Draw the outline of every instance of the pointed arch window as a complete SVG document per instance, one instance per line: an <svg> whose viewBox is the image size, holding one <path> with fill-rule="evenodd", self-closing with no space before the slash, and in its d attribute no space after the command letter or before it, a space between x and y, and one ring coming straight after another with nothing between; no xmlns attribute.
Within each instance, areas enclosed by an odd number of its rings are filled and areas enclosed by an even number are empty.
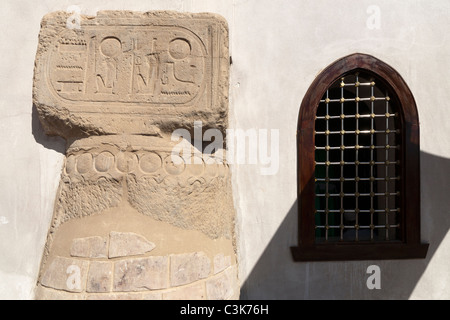
<svg viewBox="0 0 450 320"><path fill-rule="evenodd" d="M298 246L291 248L294 260L301 261L395 259L425 258L429 244L422 244L420 238L420 174L419 159L420 155L418 114L412 93L400 75L391 67L370 55L354 54L337 61L325 69L314 81L308 90L301 104L297 131L298 162L299 230Z"/></svg>

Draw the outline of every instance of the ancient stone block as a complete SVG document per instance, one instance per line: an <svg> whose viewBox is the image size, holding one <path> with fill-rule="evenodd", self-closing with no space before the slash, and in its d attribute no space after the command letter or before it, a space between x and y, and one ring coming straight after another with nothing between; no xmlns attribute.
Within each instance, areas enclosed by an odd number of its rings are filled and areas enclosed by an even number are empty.
<svg viewBox="0 0 450 320"><path fill-rule="evenodd" d="M170 278L171 286L177 286L187 284L208 277L210 273L211 269L211 262L204 252L194 252L196 253L180 254L170 255Z"/></svg>
<svg viewBox="0 0 450 320"><path fill-rule="evenodd" d="M167 288L168 284L168 263L169 261L167 256L151 256L153 257L144 258L128 259L115 262L114 269L114 279L113 290L125 292L132 291L139 291L159 289Z"/></svg>
<svg viewBox="0 0 450 320"><path fill-rule="evenodd" d="M48 287L73 292L82 292L85 288L86 280L89 262L81 260L61 257L55 257L46 270L41 280L41 285Z"/></svg>
<svg viewBox="0 0 450 320"><path fill-rule="evenodd" d="M227 127L228 68L229 70L227 23L220 16L206 13L198 14L167 12L152 12L142 13L122 11L99 11L96 17L81 16L80 28L66 28L66 22L70 14L63 12L50 13L43 18L36 60L34 87L35 104L47 133L63 136L84 136L88 134L147 134L154 135L160 130L192 124L194 120L201 120L209 127ZM78 168L85 171L93 159L86 156Z"/></svg>
<svg viewBox="0 0 450 320"><path fill-rule="evenodd" d="M214 256L213 262L214 264L214 274L216 274L224 270L230 266L231 266L231 256L226 256L222 253Z"/></svg>
<svg viewBox="0 0 450 320"><path fill-rule="evenodd" d="M144 254L151 251L155 248L155 244L149 241L142 236L134 233L126 232L114 232L114 231L110 233L109 258L137 255Z"/></svg>
<svg viewBox="0 0 450 320"><path fill-rule="evenodd" d="M107 239L99 236L93 236L95 237L79 238L73 239L71 248L70 252L71 256L76 257L101 258L106 258L108 249L107 244Z"/></svg>
<svg viewBox="0 0 450 320"><path fill-rule="evenodd" d="M90 263L88 275L87 279L87 283L86 292L107 292L111 291L112 283L112 263L108 262L92 261Z"/></svg>
<svg viewBox="0 0 450 320"><path fill-rule="evenodd" d="M212 300L224 300L232 298L236 295L235 291L238 287L237 278L237 269L235 265L218 274L211 278L206 281L206 287L207 299Z"/></svg>
<svg viewBox="0 0 450 320"><path fill-rule="evenodd" d="M142 293L141 294L141 300L162 300L163 298L163 294L160 292L144 292Z"/></svg>
<svg viewBox="0 0 450 320"><path fill-rule="evenodd" d="M36 289L35 295L37 300L85 300L86 296L85 293L79 293L69 292L61 290L57 290L38 285Z"/></svg>
<svg viewBox="0 0 450 320"><path fill-rule="evenodd" d="M129 294L125 293L121 294L110 293L106 294L88 294L86 298L86 300L91 300L100 301L107 300L105 301L112 300L141 300L141 294Z"/></svg>
<svg viewBox="0 0 450 320"><path fill-rule="evenodd" d="M119 293L97 294L88 294L86 300L162 300L162 293L154 292L150 292L146 293Z"/></svg>
<svg viewBox="0 0 450 320"><path fill-rule="evenodd" d="M216 245L216 239L223 241L224 251L234 245L234 211L229 167L220 151L205 155L196 155L196 164L189 163L189 154L173 155L178 142L171 140L176 129L195 133L193 138L183 137L190 149L200 137L195 137L199 122L205 129L215 129L225 137L228 120L229 55L227 25L224 19L214 14L201 13L101 11L94 17L80 16L80 25L76 28L68 27L69 12L48 13L42 20L34 71L33 103L46 134L62 136L67 140L66 158L56 199L54 216L44 252L40 283L53 288L66 290L60 270L70 262L56 259L50 266L45 260L54 255L53 250L65 245L67 237L101 229L98 235L110 234L110 238L94 237L75 239L70 250L72 257L115 259L111 282L108 264L93 263L87 280L87 265L81 262L82 289L88 298L162 298L161 291L155 295L141 293L146 290L166 289L170 285L181 286L201 280L204 285L213 270L210 259L203 253L169 255L180 250L171 246L176 238L191 244L198 240L200 232L206 249ZM147 217L146 223L161 222L179 230L160 238L158 250L169 256L152 256L139 259L129 257L149 253L155 245L139 235L146 226L129 224L120 215L112 225L103 224L100 217L120 213L126 209L134 210ZM218 257L214 264L214 272L218 273L229 265L228 260ZM165 298L188 296L184 286L178 291L167 290ZM193 283L192 296L202 298L205 294ZM72 223L76 227L64 235L60 229ZM116 226L126 226L127 233L115 233ZM210 284L213 296L221 284Z"/></svg>
<svg viewBox="0 0 450 320"><path fill-rule="evenodd" d="M200 283L198 283L181 287L175 289L169 290L163 293L163 300L206 300L205 283L203 282Z"/></svg>

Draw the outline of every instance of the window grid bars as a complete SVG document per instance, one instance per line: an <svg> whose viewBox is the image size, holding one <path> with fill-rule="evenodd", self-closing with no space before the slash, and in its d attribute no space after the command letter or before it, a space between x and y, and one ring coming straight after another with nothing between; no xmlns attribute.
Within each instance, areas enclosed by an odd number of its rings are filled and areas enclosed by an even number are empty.
<svg viewBox="0 0 450 320"><path fill-rule="evenodd" d="M329 132L329 120L328 122L329 116L329 105L330 104L326 103L326 119L327 117L326 124L326 131ZM329 223L328 218L328 214L326 214L325 217L326 221L325 222L326 227L325 236L325 240L328 241L328 229ZM329 166L326 166L326 170L325 177L329 179ZM328 196L325 201L326 201L325 206L326 210L330 209L329 208L329 203ZM329 163L329 153L327 150L326 155L326 163ZM327 134L326 139L326 146L329 146L329 137ZM326 194L330 193L329 192L328 187L329 189L329 185L327 182L326 184ZM326 98L328 102L329 96L329 90L327 90L326 94Z"/></svg>
<svg viewBox="0 0 450 320"><path fill-rule="evenodd" d="M359 241L359 213L358 215L359 209L359 197L355 196L355 232L355 241ZM355 179L355 195L360 193L359 192L359 181ZM359 148L355 148L355 162L358 162L359 156ZM359 117L355 117L356 121L355 131L359 131ZM359 102L355 97L356 107L356 114L360 114L359 109ZM355 177L359 177L359 166L355 164ZM356 139L356 146L359 146L359 135L355 135ZM356 97L359 97L359 86L356 86ZM356 74L356 83L359 83L358 78L358 74ZM373 86L371 86L371 89L373 89Z"/></svg>
<svg viewBox="0 0 450 320"><path fill-rule="evenodd" d="M389 240L389 211L387 211L385 215L386 227L386 236L385 234L386 240ZM389 161L389 152L387 148L385 151L385 161ZM386 99L386 114L390 113L389 112L389 99ZM389 206L389 197L385 196L385 207L388 208ZM389 137L386 133L385 140L385 146L389 145ZM386 130L389 130L389 119L390 118L386 117ZM385 166L385 177L389 176L388 166ZM385 186L385 190L388 190L388 182L386 179ZM385 96L388 96L387 92ZM373 91L373 86L372 89Z"/></svg>
<svg viewBox="0 0 450 320"><path fill-rule="evenodd" d="M399 161L389 161L389 149L399 149L401 146L389 146L389 133L399 133L399 130L390 130L389 125L389 117L398 117L398 113L389 113L389 96L387 91L384 97L374 97L374 81L359 83L359 75L355 73L355 83L344 83L344 78L341 78L340 89L340 99L329 99L329 90L326 91L326 98L319 101L325 103L325 116L316 116L316 119L325 119L326 132L319 131L314 134L326 134L326 147L315 147L316 150L325 150L326 162L315 161L315 165L325 165L325 178L316 178L315 181L325 181L325 194L316 194L317 197L325 197L325 210L315 210L315 213L325 213L325 225L316 225L315 229L325 229L325 240L329 241L329 229L340 229L340 240L344 240L344 229L355 229L355 241L359 241L359 229L370 229L370 240L374 240L374 229L385 229L385 240L389 240L389 228L399 228L400 224L389 224L389 213L399 212L400 209L389 208L389 196L398 196L400 192L389 192L389 180L399 180L401 177L389 177L389 165L399 164ZM370 164L370 178L359 178L359 164ZM370 115L363 115L359 114L359 101L370 101ZM355 164L355 178L345 178L344 173L344 164ZM344 209L344 196L355 196L355 210L349 210ZM340 102L341 116L330 116L329 103ZM346 115L344 111L344 103L354 101L356 108L356 115ZM333 196L340 196L340 210L329 209L329 198ZM333 164L340 164L340 178L330 178L329 166ZM341 147L330 147L329 134L340 134ZM340 225L329 225L329 212L340 212ZM370 210L359 209L359 199L363 196L370 196ZM340 194L329 194L329 185L330 181L340 181ZM375 101L385 100L385 115L375 114ZM359 98L359 86L370 86L371 98ZM344 149L355 149L355 162L344 161ZM385 165L385 178L374 177L374 165ZM355 131L345 131L344 122L345 118L355 118ZM374 200L375 196L385 196L385 209L375 209ZM344 98L344 88L348 86L355 86L356 98ZM370 148L370 161L359 161L359 149L366 149ZM370 146L359 146L359 134L366 134L370 134ZM344 193L344 181L355 181L355 193ZM370 193L359 193L359 181L370 181ZM344 213L355 213L355 225L344 225ZM359 213L370 213L370 225L359 225ZM330 131L329 120L340 118L340 131ZM360 130L359 118L370 118L370 130ZM355 146L345 146L344 134L355 134ZM375 118L385 117L385 130L375 130ZM385 133L385 146L375 146L375 134ZM331 162L329 151L340 149L340 162ZM385 193L375 192L374 182L385 180ZM375 149L385 149L385 161L375 161ZM385 224L375 224L374 213L385 213Z"/></svg>
<svg viewBox="0 0 450 320"><path fill-rule="evenodd" d="M343 210L340 210L340 239L344 239L344 214ZM344 166L340 166L340 191L344 190ZM344 158L344 149L341 149L340 155L340 159L341 163L345 163ZM344 198L340 196L340 209L344 208ZM345 118L341 117L341 132L344 132L344 119ZM341 102L341 115L344 114L344 102L345 101ZM344 140L344 136L345 135L341 134L341 146L345 146ZM344 88L341 84L341 98L345 97L344 96Z"/></svg>
<svg viewBox="0 0 450 320"><path fill-rule="evenodd" d="M370 225L373 226L374 224L373 214L374 210L374 197L370 197ZM371 178L370 183L370 193L373 194L374 192L374 188L373 181ZM374 151L372 148L370 151L370 162L374 161ZM374 123L374 119L372 116L371 121L371 132L374 132L375 128ZM374 144L374 137L373 133L371 133L370 138L370 143L372 147ZM370 167L370 176L373 177L374 175L374 167L372 164ZM374 228L371 228L370 233L370 239L373 240L374 236ZM372 99L371 104L371 114L374 114L374 102ZM374 88L375 87L371 86L371 96L374 96Z"/></svg>

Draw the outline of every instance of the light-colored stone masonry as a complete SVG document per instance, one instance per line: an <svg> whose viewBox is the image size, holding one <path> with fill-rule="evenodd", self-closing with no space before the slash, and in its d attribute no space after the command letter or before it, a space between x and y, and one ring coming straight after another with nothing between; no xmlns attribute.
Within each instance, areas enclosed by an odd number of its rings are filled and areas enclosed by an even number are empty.
<svg viewBox="0 0 450 320"><path fill-rule="evenodd" d="M239 297L234 226L235 211L233 206L229 168L220 150L198 158L192 141L189 155L173 154L173 149L180 142L171 140L173 131L180 128L193 131L195 122L201 121L204 129L214 128L225 134L228 122L228 75L229 71L228 28L223 18L212 14L194 14L170 12L151 12L103 11L92 17L81 16L80 27L68 27L69 13L57 12L46 15L42 21L34 73L33 102L46 133L67 139L66 157L36 289L36 299L234 299ZM198 161L192 163L187 156L195 155Z"/></svg>
<svg viewBox="0 0 450 320"><path fill-rule="evenodd" d="M150 300L167 299L214 299L237 299L239 295L239 289L236 265L230 266L231 257L218 254L214 257L215 265L211 264L211 259L203 252L198 252L157 256L148 255L147 249L122 255L118 258L110 257L107 253L121 245L127 248L136 248L143 243L152 243L141 236L133 233L127 233L111 232L108 245L104 253L95 257L88 256L91 252L88 247L84 255L79 256L79 251L73 250L79 247L79 243L89 243L102 238L92 237L74 239L72 243L71 253L77 252L76 257L69 258L58 256L53 258L43 276L38 291L39 299L54 299L58 298L69 299L146 299ZM123 239L129 239L125 245Z"/></svg>

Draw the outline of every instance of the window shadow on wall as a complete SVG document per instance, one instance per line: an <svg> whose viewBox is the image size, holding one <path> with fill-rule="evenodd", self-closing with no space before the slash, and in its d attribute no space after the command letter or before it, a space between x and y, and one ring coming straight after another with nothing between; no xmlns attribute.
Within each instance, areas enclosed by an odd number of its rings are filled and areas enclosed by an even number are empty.
<svg viewBox="0 0 450 320"><path fill-rule="evenodd" d="M66 142L63 138L56 136L50 136L46 135L45 131L39 119L39 118L36 106L33 103L32 110L32 124L31 122L32 132L33 136L36 142L44 147L55 151L64 155L66 150Z"/></svg>
<svg viewBox="0 0 450 320"><path fill-rule="evenodd" d="M297 246L291 239L297 239L298 203L294 203L247 278L243 281L241 291L241 299L409 299L411 295L450 228L450 216L447 211L450 206L450 159L433 155L425 152L421 152L421 225L422 241L430 244L426 259L415 260L393 260L326 262L294 262L291 255L290 246ZM428 299L449 299L450 293L437 292L438 288L448 287L449 284L437 286L429 281L424 281L419 286L413 297ZM381 270L381 289L368 290L366 283L369 275L366 268L371 265L378 265ZM448 274L448 261L442 261L436 260L429 271L436 274L433 279L434 284L440 283L439 274ZM438 250L448 250L448 248L442 247ZM450 247L450 243L444 246Z"/></svg>

